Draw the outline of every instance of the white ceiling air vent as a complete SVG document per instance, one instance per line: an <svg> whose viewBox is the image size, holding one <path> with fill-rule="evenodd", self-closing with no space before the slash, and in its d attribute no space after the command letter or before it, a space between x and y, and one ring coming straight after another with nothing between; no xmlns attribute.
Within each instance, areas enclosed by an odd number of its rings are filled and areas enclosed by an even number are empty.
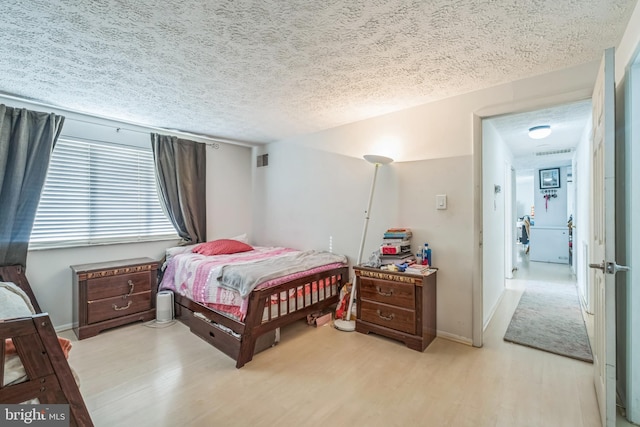
<svg viewBox="0 0 640 427"><path fill-rule="evenodd" d="M569 153L573 151L573 149L571 148L566 148L568 149L551 150L553 151L537 152L534 154L537 156L543 156L560 154Z"/></svg>

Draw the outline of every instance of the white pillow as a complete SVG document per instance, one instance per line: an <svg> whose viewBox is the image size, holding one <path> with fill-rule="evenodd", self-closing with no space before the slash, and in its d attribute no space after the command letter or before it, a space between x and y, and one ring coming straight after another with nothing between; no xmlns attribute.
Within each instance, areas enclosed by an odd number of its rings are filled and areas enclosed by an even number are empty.
<svg viewBox="0 0 640 427"><path fill-rule="evenodd" d="M249 244L246 232L242 234L234 237L230 237L229 239L239 241L246 244Z"/></svg>
<svg viewBox="0 0 640 427"><path fill-rule="evenodd" d="M170 247L166 249L166 254L167 258L180 254L190 252L198 244L192 244L194 245Z"/></svg>

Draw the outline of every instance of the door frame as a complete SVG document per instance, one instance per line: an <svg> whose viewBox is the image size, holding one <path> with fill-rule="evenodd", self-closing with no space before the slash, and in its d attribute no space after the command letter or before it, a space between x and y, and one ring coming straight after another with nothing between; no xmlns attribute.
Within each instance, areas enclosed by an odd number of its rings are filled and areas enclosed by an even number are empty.
<svg viewBox="0 0 640 427"><path fill-rule="evenodd" d="M640 424L640 336L640 311L634 308L640 306L640 291L638 274L634 272L640 271L640 265L637 254L640 254L640 226L634 225L633 218L640 209L640 169L631 165L640 165L640 147L638 143L640 136L640 120L632 120L633 116L637 117L640 110L640 47L639 45L626 70L627 80L625 90L625 107L624 166L626 178L624 185L626 202L625 217L625 229L623 233L627 237L624 248L626 257L625 262L632 269L621 277L621 283L617 286L624 286L626 299L625 303L626 313L625 326L626 350L621 361L625 367L624 378L624 392L627 419L636 424Z"/></svg>
<svg viewBox="0 0 640 427"><path fill-rule="evenodd" d="M505 229L504 244L505 270L504 274L506 279L512 279L515 262L515 235L514 231L515 227L514 202L514 188L513 183L515 179L515 171L513 165L505 160L504 167L504 213Z"/></svg>
<svg viewBox="0 0 640 427"><path fill-rule="evenodd" d="M537 110L559 105L590 99L592 95L592 88L585 89L559 94L553 96L530 99L525 101L506 103L501 105L482 108L473 113L473 152L472 156L473 178L473 234L472 301L472 343L474 347L482 347L483 341L484 310L483 303L483 285L482 281L484 265L483 246L483 173L483 161L482 152L483 146L482 133L482 121L493 116Z"/></svg>

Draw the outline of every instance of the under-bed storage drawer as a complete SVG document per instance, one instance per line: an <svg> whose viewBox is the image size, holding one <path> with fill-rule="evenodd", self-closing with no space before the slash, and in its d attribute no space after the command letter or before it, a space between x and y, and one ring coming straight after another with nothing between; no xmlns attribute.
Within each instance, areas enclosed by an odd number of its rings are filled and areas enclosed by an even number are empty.
<svg viewBox="0 0 640 427"><path fill-rule="evenodd" d="M207 320L196 317L192 315L188 322L191 332L195 334L222 351L226 354L235 359L237 358L240 348L240 339L235 337L229 333L222 330Z"/></svg>
<svg viewBox="0 0 640 427"><path fill-rule="evenodd" d="M157 271L158 263L150 258L140 258L127 260L71 266L73 273L73 329L80 340L97 334L103 330L137 321L152 320L155 316L154 302L157 285Z"/></svg>
<svg viewBox="0 0 640 427"><path fill-rule="evenodd" d="M214 323L205 318L199 317L189 310L183 308L186 314L180 318L189 326L192 333L198 336L236 360L240 349L240 337L236 337L229 332L222 330ZM272 330L265 333L257 338L254 348L254 354L262 351L275 345L279 342L279 328L276 330Z"/></svg>

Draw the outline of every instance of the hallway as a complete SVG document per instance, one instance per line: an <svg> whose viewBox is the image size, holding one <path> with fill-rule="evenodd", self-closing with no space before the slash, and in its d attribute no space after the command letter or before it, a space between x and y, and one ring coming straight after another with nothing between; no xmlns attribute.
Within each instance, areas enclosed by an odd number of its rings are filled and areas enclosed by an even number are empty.
<svg viewBox="0 0 640 427"><path fill-rule="evenodd" d="M576 277L573 273L571 266L568 264L561 264L529 261L529 256L525 254L521 245L518 245L516 263L517 269L514 273L514 278L510 280L534 280L551 282L576 283Z"/></svg>
<svg viewBox="0 0 640 427"><path fill-rule="evenodd" d="M523 247L519 245L517 249L517 257L516 261L517 269L513 274L513 279L506 279L505 300L507 295L511 296L512 293L517 293L517 298L515 305L529 282L535 281L554 282L566 284L576 284L576 277L573 273L571 266L567 264L561 264L530 261L528 256L524 251ZM583 305L582 312L590 342L593 342L593 315L586 312ZM630 423L618 412L617 423L617 427L632 427L635 425Z"/></svg>

